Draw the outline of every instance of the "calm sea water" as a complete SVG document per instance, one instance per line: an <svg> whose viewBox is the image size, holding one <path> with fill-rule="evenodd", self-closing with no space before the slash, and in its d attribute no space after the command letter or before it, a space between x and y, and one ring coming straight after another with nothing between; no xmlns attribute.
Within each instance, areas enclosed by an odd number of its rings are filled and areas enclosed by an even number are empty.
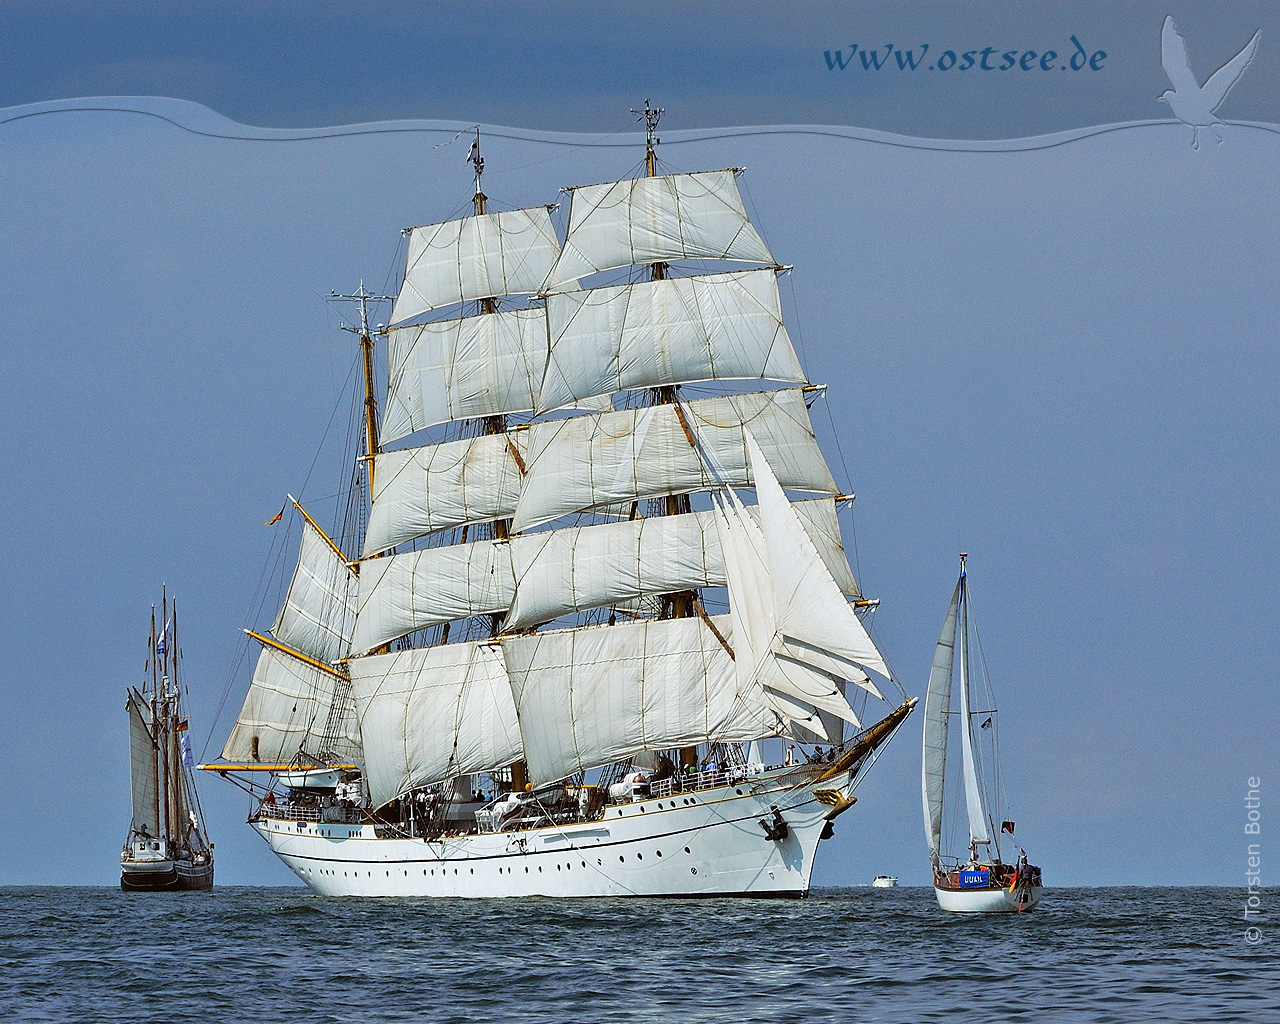
<svg viewBox="0 0 1280 1024"><path fill-rule="evenodd" d="M939 912L930 889L825 889L806 901L684 900L504 901L353 900L316 897L301 889L220 888L209 894L125 894L105 888L0 888L0 1002L5 1024L30 1021L581 1022L632 1021L907 1021L1280 1022L1280 970L1273 935L1252 946L1245 943L1240 891L1218 888L1051 890L1040 909L1021 916L966 917Z"/></svg>

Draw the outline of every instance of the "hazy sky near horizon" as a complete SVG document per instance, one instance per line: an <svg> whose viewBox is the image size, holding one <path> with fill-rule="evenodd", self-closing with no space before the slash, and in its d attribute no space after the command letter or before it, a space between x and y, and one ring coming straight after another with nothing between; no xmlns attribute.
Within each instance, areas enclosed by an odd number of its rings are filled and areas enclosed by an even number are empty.
<svg viewBox="0 0 1280 1024"><path fill-rule="evenodd" d="M784 309L811 378L832 386L813 417L840 476L829 434L838 432L855 504L859 569L866 593L882 599L876 633L908 691L921 696L961 546L969 551L975 604L1000 707L1006 775L1021 838L1054 884L1234 883L1243 877L1243 796L1249 776L1278 777L1273 588L1278 571L1277 358L1280 134L1236 126L1193 151L1190 128L1169 124L1128 129L1027 153L928 152L830 136L772 135L683 144L674 127L659 154L674 171L744 164L750 207L777 257L797 268L783 283ZM0 843L0 882L113 884L129 811L123 688L141 676L148 610L164 581L179 598L196 733L203 740L223 690L275 533L264 525L290 490L326 515L346 472L327 451L311 466L356 354L322 296L364 282L381 289L393 273L400 228L453 215L470 195L464 144L435 148L447 134L384 134L284 143L202 138L151 117L72 112L0 124L0 298L10 313L0 391L6 500L0 509L8 584L0 594L5 659L0 726L10 739L10 829ZM883 871L920 885L928 879L919 802L919 716L914 716L871 773L818 863L817 884L857 884ZM554 201L559 187L628 173L642 150L547 146L530 134L486 141L486 192L510 207ZM207 778L201 791L225 884L292 881L243 821L246 803L230 786ZM1244 7L1213 17L1216 69L1264 22ZM1167 117L1159 83L1121 96L1129 120ZM499 92L434 115L504 124ZM1267 33L1240 86L1279 81ZM182 124L221 129L227 122L197 107L149 103ZM1159 15L1144 14L1145 61L1159 71ZM1228 116L1276 122L1273 85L1246 115L1232 103ZM215 753L248 681L241 672L208 754ZM675 126L747 121L741 105L703 122L682 112ZM926 134L970 138L963 117ZM885 112L847 122L889 128ZM1004 98L1016 126L1028 101ZM1196 71L1200 40L1184 25ZM681 93L656 97L677 115ZM314 116L350 120L319 102ZM530 100L511 83L513 109Z"/></svg>

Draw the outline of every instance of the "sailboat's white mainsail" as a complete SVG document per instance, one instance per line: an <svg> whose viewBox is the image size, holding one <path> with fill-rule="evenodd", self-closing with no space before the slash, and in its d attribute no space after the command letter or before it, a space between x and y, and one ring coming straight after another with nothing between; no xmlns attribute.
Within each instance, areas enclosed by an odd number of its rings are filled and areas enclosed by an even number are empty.
<svg viewBox="0 0 1280 1024"><path fill-rule="evenodd" d="M771 264L775 262L762 238L748 220L732 169L631 179L571 189L568 231L563 250L547 282L549 288L607 269L689 258L724 259Z"/></svg>
<svg viewBox="0 0 1280 1024"><path fill-rule="evenodd" d="M614 605L648 596L703 587L724 586L727 580L720 540L712 511L618 522L518 535L505 542L485 541L434 548L364 561L362 566L358 615L351 649L358 655L412 631L443 622L489 614L503 614L505 629L519 629L577 611ZM818 498L793 504L831 575L846 594L857 594L857 586L841 543L834 499ZM758 518L759 510L749 506L747 513Z"/></svg>
<svg viewBox="0 0 1280 1024"><path fill-rule="evenodd" d="M709 741L745 741L778 731L778 718L749 692L742 693L729 655L700 617L581 628L503 639L502 647L515 701L530 779L536 784L550 782L577 771L631 756L645 750L666 749ZM728 619L720 616L714 620L723 634L729 631Z"/></svg>
<svg viewBox="0 0 1280 1024"><path fill-rule="evenodd" d="M365 772L374 804L381 804L413 789L470 773L487 771L510 764L522 756L520 733L502 654L495 644L468 642L362 658L351 662L352 691L365 741Z"/></svg>
<svg viewBox="0 0 1280 1024"><path fill-rule="evenodd" d="M154 718L150 707L140 695L131 690L127 699L130 728L130 764L132 807L132 829L139 830L145 828L153 838L160 835L157 771L157 753L154 737Z"/></svg>
<svg viewBox="0 0 1280 1024"><path fill-rule="evenodd" d="M550 348L536 409L549 411L586 398L624 390L718 379L768 379L798 383L806 380L783 323L775 270L771 269L667 279L548 295L546 309Z"/></svg>
<svg viewBox="0 0 1280 1024"><path fill-rule="evenodd" d="M957 611L961 594L961 584L957 581L937 644L929 678L925 709L922 763L922 795L926 833L934 866L939 864L947 743L957 626Z"/></svg>
<svg viewBox="0 0 1280 1024"><path fill-rule="evenodd" d="M440 307L481 298L538 292L561 251L546 206L474 216L410 229L405 278L392 312L392 323L398 323Z"/></svg>

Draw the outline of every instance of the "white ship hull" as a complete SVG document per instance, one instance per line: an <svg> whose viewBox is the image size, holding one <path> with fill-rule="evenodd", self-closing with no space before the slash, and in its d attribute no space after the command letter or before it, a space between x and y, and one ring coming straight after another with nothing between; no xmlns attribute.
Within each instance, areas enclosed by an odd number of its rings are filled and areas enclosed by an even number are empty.
<svg viewBox="0 0 1280 1024"><path fill-rule="evenodd" d="M990 913L1029 911L1037 905L1044 889L1038 886L1011 891L1007 888L1001 889L952 890L934 887L939 905L943 910L955 912Z"/></svg>
<svg viewBox="0 0 1280 1024"><path fill-rule="evenodd" d="M254 824L273 851L309 887L323 895L482 898L540 895L556 897L740 895L766 897L802 897L808 894L816 850L829 821L849 806L853 780L850 772L822 781L813 770L777 772L724 787L612 806L596 821L507 832L467 834L436 839L378 838L373 825L337 824L267 817ZM767 837L760 819L772 822L775 806L787 824L787 837L776 840Z"/></svg>

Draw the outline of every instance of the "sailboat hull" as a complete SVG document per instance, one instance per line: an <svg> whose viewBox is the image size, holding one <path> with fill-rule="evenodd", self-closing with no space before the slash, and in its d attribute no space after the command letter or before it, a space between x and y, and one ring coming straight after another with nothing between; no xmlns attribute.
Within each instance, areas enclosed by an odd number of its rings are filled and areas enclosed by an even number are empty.
<svg viewBox="0 0 1280 1024"><path fill-rule="evenodd" d="M211 861L198 865L188 861L167 861L148 866L149 870L139 870L122 867L120 886L123 891L139 892L144 891L205 891L213 889L214 867Z"/></svg>
<svg viewBox="0 0 1280 1024"><path fill-rule="evenodd" d="M429 840L379 837L373 825L345 825L267 817L254 824L273 851L307 886L324 895L486 898L538 895L553 897L633 896L703 896L806 897L817 848L832 818L848 807L854 779L848 774L821 781L812 770L799 779L794 772L767 780L745 780L725 787L608 807L601 820L500 833L476 833ZM785 838L771 839L760 822L774 823L774 807L787 825Z"/></svg>
<svg viewBox="0 0 1280 1024"><path fill-rule="evenodd" d="M1013 913L1032 910L1040 900L1043 890L1041 886L1023 887L1011 892L1008 888L992 889L960 890L946 889L935 886L935 891L939 905L942 910L965 913Z"/></svg>

